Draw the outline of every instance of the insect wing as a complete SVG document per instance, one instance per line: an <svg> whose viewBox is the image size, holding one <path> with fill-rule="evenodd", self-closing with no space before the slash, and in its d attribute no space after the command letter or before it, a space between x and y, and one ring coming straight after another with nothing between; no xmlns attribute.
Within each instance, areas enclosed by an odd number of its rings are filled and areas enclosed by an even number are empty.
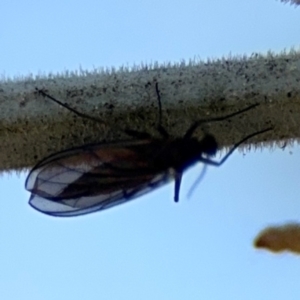
<svg viewBox="0 0 300 300"><path fill-rule="evenodd" d="M144 194L153 190L153 189L162 185L170 180L170 177L165 174L159 174L150 181L139 185L134 188L129 189L125 190L119 190L115 192L111 193L107 195L87 196L83 196L79 198L59 200L55 200L44 198L32 193L30 198L29 203L32 207L41 212L49 215L56 216L67 217L83 215L102 210L127 202L136 198Z"/></svg>
<svg viewBox="0 0 300 300"><path fill-rule="evenodd" d="M27 190L31 192L31 196L29 202L31 206L41 212L55 216L73 216L85 214L109 208L136 198L171 180L173 176L166 170L161 171L149 164L150 160L146 156L153 146L151 140L139 140L119 143L104 144L92 145L68 150L60 152L49 157L40 162L30 173L25 184Z"/></svg>

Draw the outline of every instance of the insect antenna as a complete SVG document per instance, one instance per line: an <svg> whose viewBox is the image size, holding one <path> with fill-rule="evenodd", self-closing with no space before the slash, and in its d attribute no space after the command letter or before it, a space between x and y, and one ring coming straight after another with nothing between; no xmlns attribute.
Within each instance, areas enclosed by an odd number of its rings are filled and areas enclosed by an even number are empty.
<svg viewBox="0 0 300 300"><path fill-rule="evenodd" d="M258 131L249 135L248 135L235 144L234 145L230 151L220 160L222 161L217 162L210 159L208 158L202 157L198 160L209 165L217 166L217 167L222 165L229 157L240 145L244 143L248 140L253 137L272 130L275 128L271 127L260 131Z"/></svg>
<svg viewBox="0 0 300 300"><path fill-rule="evenodd" d="M220 167L228 158L238 147L249 139L255 136L271 130L273 130L273 128L267 128L267 129L253 133L247 136L234 145L230 151L224 156L220 162L216 162L208 158L202 157L199 160L204 163L204 166L201 172L192 185L189 190L187 195L188 199L193 193L195 189L200 182L203 178L206 172L208 164L209 165Z"/></svg>

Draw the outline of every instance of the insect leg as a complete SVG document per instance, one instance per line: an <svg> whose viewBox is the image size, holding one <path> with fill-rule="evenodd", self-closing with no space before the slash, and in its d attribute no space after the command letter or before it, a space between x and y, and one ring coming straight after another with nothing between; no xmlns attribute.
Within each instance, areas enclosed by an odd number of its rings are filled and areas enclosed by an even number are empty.
<svg viewBox="0 0 300 300"><path fill-rule="evenodd" d="M199 120L193 123L187 131L185 135L183 137L187 139L190 138L196 129L201 125L205 123L221 121L225 120L240 114L252 109L253 108L259 105L260 104L254 104L250 106L249 106L246 108L237 112L225 116L219 117L211 118Z"/></svg>
<svg viewBox="0 0 300 300"><path fill-rule="evenodd" d="M66 108L67 109L77 115L83 118L84 118L95 121L99 123L106 124L104 121L98 118L87 115L78 111L66 104L56 99L50 95L44 92L43 90L39 89L36 88L36 91L45 97L50 99L59 105Z"/></svg>
<svg viewBox="0 0 300 300"><path fill-rule="evenodd" d="M174 197L174 201L177 202L179 201L179 196L180 188L182 177L182 172L176 171L175 176L175 186Z"/></svg>
<svg viewBox="0 0 300 300"><path fill-rule="evenodd" d="M156 128L163 138L168 138L169 136L169 135L165 128L161 125L162 113L161 97L160 94L158 87L158 83L156 81L155 88L157 96L158 104L158 110L159 110L157 123ZM127 129L126 128L125 133L129 135L137 138L144 139L152 138L153 137L149 134L145 132L140 132L135 130Z"/></svg>
<svg viewBox="0 0 300 300"><path fill-rule="evenodd" d="M203 168L201 172L194 182L192 186L191 186L189 191L188 192L187 197L190 198L193 193L195 189L203 178L206 172L207 168L207 164L204 164Z"/></svg>
<svg viewBox="0 0 300 300"><path fill-rule="evenodd" d="M157 124L157 129L159 133L160 133L162 137L167 138L169 137L169 133L166 130L162 125L161 123L162 117L162 111L161 98L160 93L158 88L158 84L156 81L155 87L157 96L159 112Z"/></svg>
<svg viewBox="0 0 300 300"><path fill-rule="evenodd" d="M273 128L267 128L267 129L253 133L247 136L234 145L230 151L222 158L220 162L217 162L210 159L201 157L199 160L200 161L206 164L216 166L221 166L236 149L242 144L249 139L257 135L273 130Z"/></svg>
<svg viewBox="0 0 300 300"><path fill-rule="evenodd" d="M158 104L158 110L159 110L158 114L158 118L156 128L157 130L163 138L169 138L169 135L165 128L163 127L161 123L162 117L162 111L161 98L160 93L158 88L158 84L156 81L155 86L155 88L157 96ZM129 129L130 130L125 130L126 133L131 136L143 139L143 138L147 139L148 138L152 138L152 136L151 135L147 133Z"/></svg>
<svg viewBox="0 0 300 300"><path fill-rule="evenodd" d="M69 106L69 105L62 102L53 97L42 90L37 88L36 87L36 91L40 94L47 98L48 98L56 103L61 106L67 109L75 114L80 117L101 123L107 125L104 121L99 118L90 116L80 112ZM159 110L159 117L158 122L157 129L163 137L169 137L168 133L167 132L161 125L161 103L160 96L158 88L158 84L156 82L156 91L158 96ZM151 138L153 137L149 134L145 132L141 132L134 130L129 129L125 129L124 132L130 136L140 139L146 139Z"/></svg>

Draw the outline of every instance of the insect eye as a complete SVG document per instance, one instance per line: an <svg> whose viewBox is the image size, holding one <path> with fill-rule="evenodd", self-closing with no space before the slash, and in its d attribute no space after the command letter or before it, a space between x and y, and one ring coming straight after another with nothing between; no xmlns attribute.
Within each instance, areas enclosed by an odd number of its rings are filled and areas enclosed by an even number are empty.
<svg viewBox="0 0 300 300"><path fill-rule="evenodd" d="M201 142L201 148L202 152L208 155L208 156L212 156L215 155L218 149L218 145L214 137L213 136L208 134L208 135L205 136Z"/></svg>

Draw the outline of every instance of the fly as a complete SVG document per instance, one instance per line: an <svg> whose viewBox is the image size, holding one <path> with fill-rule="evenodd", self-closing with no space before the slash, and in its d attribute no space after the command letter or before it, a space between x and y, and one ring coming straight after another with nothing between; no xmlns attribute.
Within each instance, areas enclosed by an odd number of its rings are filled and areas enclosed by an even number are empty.
<svg viewBox="0 0 300 300"><path fill-rule="evenodd" d="M103 210L129 201L153 190L175 178L174 201L178 203L182 176L184 171L196 163L201 162L207 165L221 166L240 145L254 136L264 133L274 128L269 128L250 134L235 144L229 152L218 162L209 158L215 155L218 149L218 145L214 135L206 134L202 140L198 140L192 135L198 127L205 123L223 121L250 110L260 104L255 104L237 112L225 116L199 120L193 123L188 129L184 136L180 138L171 137L161 123L162 115L160 91L157 82L155 86L157 95L159 112L157 129L162 138L154 138L150 134L131 130L124 130L127 134L135 138L130 140L85 145L58 152L40 161L30 172L26 180L25 187L31 193L29 204L37 210L48 215L65 217L81 215ZM79 112L42 91L38 89L38 92L81 117L91 119L95 121L102 121Z"/></svg>

